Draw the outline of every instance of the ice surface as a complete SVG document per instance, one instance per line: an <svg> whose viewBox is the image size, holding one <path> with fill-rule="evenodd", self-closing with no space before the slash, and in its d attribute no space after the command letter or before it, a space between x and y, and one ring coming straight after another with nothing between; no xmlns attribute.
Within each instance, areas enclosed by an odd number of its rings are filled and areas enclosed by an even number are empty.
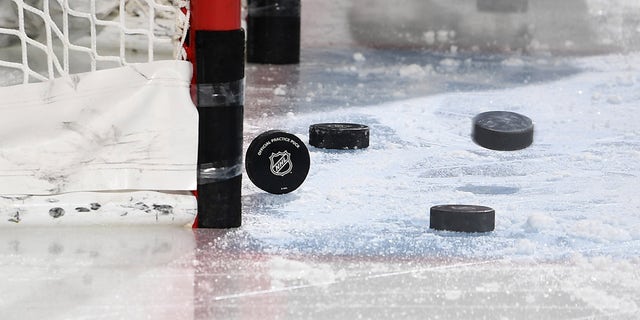
<svg viewBox="0 0 640 320"><path fill-rule="evenodd" d="M311 148L312 167L307 182L293 194L277 197L265 194L250 185L245 185L245 224L240 234L251 239L252 248L270 255L296 257L296 261L357 259L358 265L376 274L375 268L364 261L380 261L380 273L392 280L377 283L370 278L360 279L366 288L390 287L377 298L406 307L404 316L419 318L420 312L406 306L416 304L391 298L396 288L420 282L424 273L438 293L416 290L414 298L449 318L482 317L523 317L505 310L532 310L532 317L568 318L595 317L633 318L639 313L637 264L640 250L640 203L635 195L639 168L638 114L639 54L578 58L461 55L451 56L404 51L401 60L384 51L361 51L366 61L350 61L348 53L332 52L338 66L325 70L302 65L293 78L279 77L272 82L298 83L290 98L268 103L257 101L248 107L248 137L268 128L286 129L306 140L309 124L334 121L357 122L371 125L371 146L365 150L345 152ZM510 110L527 115L535 121L535 143L526 150L514 152L489 151L471 143L471 119L478 113L491 110ZM468 203L486 205L496 208L497 229L488 235L429 231L429 206L446 203ZM347 279L289 287L307 293L317 286L324 288L341 297L353 297L340 289L361 292ZM470 307L479 293L496 295L479 299L489 304L486 309ZM310 314L322 314L321 304L336 314L340 308L320 301ZM428 263L423 260L444 262L446 272ZM472 289L463 280L481 283ZM430 73L420 73L421 66L430 66ZM455 264L450 259L460 259L470 264ZM289 113L287 117L278 116L279 110ZM403 314L397 309L385 315ZM301 104L298 97L311 97ZM271 71L286 73L286 68ZM354 298L352 304L364 303Z"/></svg>
<svg viewBox="0 0 640 320"><path fill-rule="evenodd" d="M636 196L640 151L637 107L640 99L640 54L571 58L523 56L442 55L408 51L398 58L385 51L359 51L367 60L356 61L351 54L334 51L328 59L337 62L330 68L318 68L313 64L269 69L273 78L265 80L260 68L250 69L247 82L270 88L286 82L290 88L288 99L256 100L247 107L247 139L274 127L290 131L307 141L309 124L324 122L357 122L371 126L371 147L361 151L331 151L310 147L312 166L307 182L293 194L278 196L266 194L247 183L244 187L245 224L240 230L225 234L222 243L246 254L259 252L278 263L269 265L272 285L219 297L222 310L238 310L236 301L277 301L288 299L286 314L293 317L298 313L349 319L354 313L365 318L421 318L428 313L430 318L636 318L640 312L636 291L640 288L638 269L640 246L640 202ZM489 151L474 144L470 138L472 117L488 110L506 110L525 114L535 121L535 143L526 150L512 152ZM429 206L450 203L484 204L496 209L496 231L486 234L469 234L429 230ZM403 72L417 69L431 66L429 73ZM325 277L312 276L311 267ZM378 304L386 308L367 311ZM313 56L322 62L325 55Z"/></svg>
<svg viewBox="0 0 640 320"><path fill-rule="evenodd" d="M297 112L294 116L259 118L250 122L256 132L265 128L282 128L308 141L307 127L312 123L341 121L363 123L371 126L371 147L353 152L333 151L311 148L312 168L305 184L294 194L278 197L264 194L249 185L245 185L245 230L274 252L286 251L356 255L377 255L422 256L509 257L524 256L545 259L558 259L577 252L592 255L635 256L639 248L640 202L634 195L640 167L638 163L640 141L637 115L640 55L629 55L577 59L569 64L580 71L566 78L508 89L464 91L320 112ZM535 121L535 140L533 146L523 151L509 152L490 151L473 144L470 138L471 120L476 114L491 110L507 110L527 115ZM496 231L485 236L429 231L428 214L431 205L461 203L486 205L496 209L497 223ZM617 96L616 104L604 97ZM517 65L510 68L527 68Z"/></svg>
<svg viewBox="0 0 640 320"><path fill-rule="evenodd" d="M497 55L446 50L438 52L392 48L376 49L354 46L346 29L347 1L307 1L307 18L301 65L285 66L248 65L245 116L245 148L257 134L270 129L284 129L308 141L308 125L321 122L359 122L371 126L371 147L363 150L334 152L310 147L312 166L306 182L294 193L278 196L264 193L243 179L243 227L236 230L126 229L15 231L0 233L0 271L7 275L0 284L0 310L7 311L6 319L131 318L210 319L215 318L274 319L637 319L640 315L640 201L637 196L640 150L639 104L640 100L640 54L625 53L583 58L517 54ZM536 126L533 146L513 153L485 150L471 141L471 118L482 111L509 110L529 116ZM429 207L447 202L486 205L496 209L496 231L484 234L429 231ZM422 29L420 36L437 43L439 29L425 35ZM608 10L606 1L592 0ZM601 16L616 18L620 12Z"/></svg>

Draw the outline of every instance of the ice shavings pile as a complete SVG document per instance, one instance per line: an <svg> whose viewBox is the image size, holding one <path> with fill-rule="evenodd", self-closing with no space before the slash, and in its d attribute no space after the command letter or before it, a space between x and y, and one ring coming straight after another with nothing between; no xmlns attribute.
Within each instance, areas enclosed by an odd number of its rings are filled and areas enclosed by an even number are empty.
<svg viewBox="0 0 640 320"><path fill-rule="evenodd" d="M371 128L371 145L367 150L349 151L329 151L310 147L312 166L305 184L294 193L282 196L267 195L245 182L245 230L268 250L306 253L417 256L526 256L555 258L572 254L636 255L640 246L640 199L636 196L640 172L640 116L637 111L640 99L640 54L579 59L574 63L585 71L563 79L503 90L449 93L370 106L354 107L326 112L289 115L285 117L260 119L251 128L282 128L308 141L307 131L310 124L322 122L352 122L368 124ZM490 110L507 110L524 114L532 118L535 124L534 144L524 151L504 152L485 150L470 140L471 120L475 114ZM496 208L496 230L488 234L467 234L429 230L429 207L449 203L479 204Z"/></svg>

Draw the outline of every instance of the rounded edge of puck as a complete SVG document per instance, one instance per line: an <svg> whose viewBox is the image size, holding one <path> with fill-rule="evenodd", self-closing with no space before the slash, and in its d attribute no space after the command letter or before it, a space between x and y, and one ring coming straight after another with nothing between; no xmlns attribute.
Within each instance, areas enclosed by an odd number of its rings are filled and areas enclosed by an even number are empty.
<svg viewBox="0 0 640 320"><path fill-rule="evenodd" d="M253 139L246 151L245 160L245 168L247 175L254 185L266 192L274 194L284 194L292 192L300 187L307 177L310 167L310 156L307 148L303 141L293 134L280 130L270 130L262 133Z"/></svg>
<svg viewBox="0 0 640 320"><path fill-rule="evenodd" d="M473 119L472 137L474 142L480 146L488 149L500 151L514 151L524 149L528 147L533 143L534 129L533 121L528 117L518 113L507 111L488 111L476 115Z"/></svg>
<svg viewBox="0 0 640 320"><path fill-rule="evenodd" d="M369 146L370 134L370 130L367 125L352 123L319 123L309 126L309 144L318 148L328 149L347 150L364 149Z"/></svg>
<svg viewBox="0 0 640 320"><path fill-rule="evenodd" d="M447 205L439 205L431 207L430 212L430 228L436 230L475 233L481 233L490 232L495 229L495 210L489 207L476 205L449 204Z"/></svg>

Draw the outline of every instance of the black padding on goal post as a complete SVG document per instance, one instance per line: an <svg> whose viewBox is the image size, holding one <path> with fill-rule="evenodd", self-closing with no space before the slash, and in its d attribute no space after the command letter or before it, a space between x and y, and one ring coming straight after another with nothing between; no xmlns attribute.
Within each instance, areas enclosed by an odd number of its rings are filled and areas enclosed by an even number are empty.
<svg viewBox="0 0 640 320"><path fill-rule="evenodd" d="M240 175L233 178L216 182L198 185L198 211L199 209L198 224L198 228L236 228L241 226L242 220L241 214L242 210L241 201L241 192L242 176Z"/></svg>
<svg viewBox="0 0 640 320"><path fill-rule="evenodd" d="M199 113L198 196L198 209L197 228L232 228L241 226L242 207L241 201L242 145L243 141L244 67L245 37L244 29L226 31L196 31L196 69L195 67L197 97L196 101Z"/></svg>
<svg viewBox="0 0 640 320"><path fill-rule="evenodd" d="M245 42L245 33L243 29L223 31L196 31L196 71L197 83L222 83L240 80L244 78Z"/></svg>

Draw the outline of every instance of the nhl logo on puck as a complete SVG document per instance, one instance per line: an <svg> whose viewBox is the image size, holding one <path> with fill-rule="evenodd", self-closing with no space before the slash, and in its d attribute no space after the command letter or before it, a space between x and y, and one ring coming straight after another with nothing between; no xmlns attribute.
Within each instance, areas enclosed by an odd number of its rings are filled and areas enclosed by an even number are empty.
<svg viewBox="0 0 640 320"><path fill-rule="evenodd" d="M292 171L293 165L291 161L291 154L287 151L281 151L283 152L272 153L269 158L270 162L270 166L272 174L280 177L284 176Z"/></svg>
<svg viewBox="0 0 640 320"><path fill-rule="evenodd" d="M256 137L248 147L245 159L245 165L247 174L250 180L259 188L267 192L275 194L282 194L289 193L299 188L306 178L310 167L310 158L308 150L304 143L297 137L292 134L277 130L272 130L263 133Z"/></svg>

